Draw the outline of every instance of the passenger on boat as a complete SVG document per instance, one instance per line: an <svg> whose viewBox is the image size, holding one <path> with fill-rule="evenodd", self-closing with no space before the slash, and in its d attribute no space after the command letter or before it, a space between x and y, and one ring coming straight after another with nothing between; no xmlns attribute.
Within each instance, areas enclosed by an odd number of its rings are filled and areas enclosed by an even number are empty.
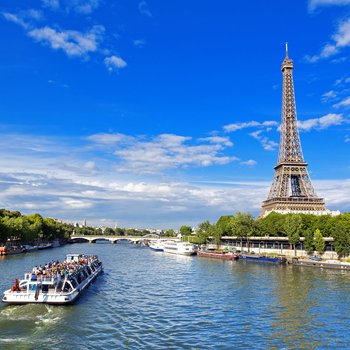
<svg viewBox="0 0 350 350"><path fill-rule="evenodd" d="M11 292L14 292L21 291L19 284L19 281L16 277L14 285L11 287Z"/></svg>

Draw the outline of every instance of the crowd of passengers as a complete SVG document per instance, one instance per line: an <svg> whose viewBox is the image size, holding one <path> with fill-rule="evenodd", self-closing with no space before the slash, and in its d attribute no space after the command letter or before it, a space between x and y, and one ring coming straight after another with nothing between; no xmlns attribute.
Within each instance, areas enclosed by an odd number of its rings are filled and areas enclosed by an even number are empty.
<svg viewBox="0 0 350 350"><path fill-rule="evenodd" d="M68 261L61 262L57 260L53 260L46 264L45 265L35 266L32 271L31 279L32 281L39 280L43 278L54 278L59 277L63 278L79 271L83 267L97 259L96 255L88 258L82 258L78 261L72 261L66 262Z"/></svg>

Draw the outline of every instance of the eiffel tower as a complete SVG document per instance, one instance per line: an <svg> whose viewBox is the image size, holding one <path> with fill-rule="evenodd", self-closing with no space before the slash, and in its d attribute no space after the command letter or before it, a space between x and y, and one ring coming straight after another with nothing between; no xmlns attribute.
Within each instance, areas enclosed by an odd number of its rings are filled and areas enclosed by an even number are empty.
<svg viewBox="0 0 350 350"><path fill-rule="evenodd" d="M264 217L273 211L281 213L306 213L320 215L328 214L331 212L325 208L325 203L323 198L318 198L312 184L307 169L307 164L304 160L298 131L295 102L293 80L292 72L294 67L293 62L288 56L288 46L286 43L286 56L281 67L283 78L282 113L282 120L280 134L280 140L278 161L275 167L275 173L271 188L267 199L262 204L262 211L259 217Z"/></svg>

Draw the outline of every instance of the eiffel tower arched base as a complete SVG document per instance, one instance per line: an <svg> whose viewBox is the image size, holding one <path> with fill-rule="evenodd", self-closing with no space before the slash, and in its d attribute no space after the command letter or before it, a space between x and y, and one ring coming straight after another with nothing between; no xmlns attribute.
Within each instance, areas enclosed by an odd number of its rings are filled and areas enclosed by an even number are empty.
<svg viewBox="0 0 350 350"><path fill-rule="evenodd" d="M265 200L262 205L262 211L258 217L263 217L267 216L270 212L275 212L283 214L294 213L304 214L325 215L337 215L331 211L326 209L324 199L322 198L298 197L288 197L286 198L282 197L278 198L279 197Z"/></svg>

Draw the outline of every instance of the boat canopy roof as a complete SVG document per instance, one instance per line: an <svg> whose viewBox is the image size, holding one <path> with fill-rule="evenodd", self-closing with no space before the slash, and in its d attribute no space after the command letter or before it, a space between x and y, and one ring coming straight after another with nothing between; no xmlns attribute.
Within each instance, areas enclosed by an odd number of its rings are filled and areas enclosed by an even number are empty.
<svg viewBox="0 0 350 350"><path fill-rule="evenodd" d="M83 255L81 254L67 254L66 256L66 260L67 262L74 261L79 261L82 257L83 259Z"/></svg>

